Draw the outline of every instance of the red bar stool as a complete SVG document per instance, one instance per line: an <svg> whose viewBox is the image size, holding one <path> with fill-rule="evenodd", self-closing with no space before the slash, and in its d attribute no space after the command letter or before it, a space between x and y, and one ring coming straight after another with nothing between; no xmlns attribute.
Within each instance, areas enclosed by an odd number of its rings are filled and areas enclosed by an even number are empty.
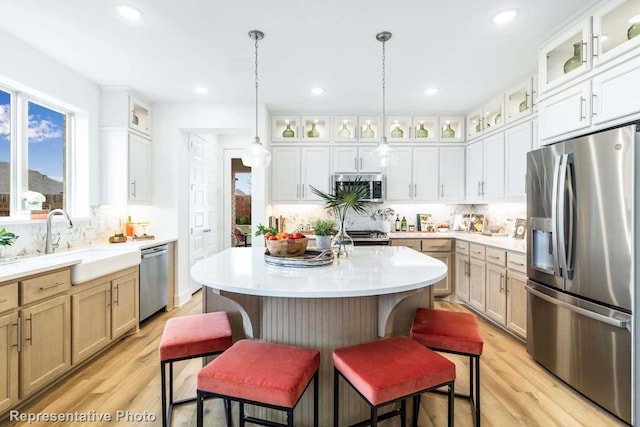
<svg viewBox="0 0 640 427"><path fill-rule="evenodd" d="M377 422L400 415L402 427L406 425L406 399L413 398L413 426L417 427L421 393L444 386L448 386L448 426L453 426L454 412L454 395L455 365L450 361L407 337L398 336L334 350L333 354L334 374L334 427L339 427L339 376L343 377L349 385L355 389L370 407L371 419L355 425L360 426L368 425L377 426ZM378 407L401 401L401 407L381 415L377 414Z"/></svg>
<svg viewBox="0 0 640 427"><path fill-rule="evenodd" d="M314 426L318 427L318 372L320 361L320 351L305 348L247 340L240 340L199 372L197 378L197 427L203 427L203 402L205 398L214 397L239 402L239 411L240 427L244 427L246 422L268 426L293 426L293 412L303 394L313 379L314 385ZM244 415L244 404L270 408L286 412L287 424L264 420ZM230 416L226 422L229 426Z"/></svg>
<svg viewBox="0 0 640 427"><path fill-rule="evenodd" d="M173 399L173 363L177 361L220 354L232 345L232 333L226 312L214 312L173 318L167 320L160 343L159 351L161 370L162 394L162 427L170 426L173 407L196 401L196 397L175 401ZM167 363L169 367L169 407L167 411L166 368Z"/></svg>
<svg viewBox="0 0 640 427"><path fill-rule="evenodd" d="M419 308L416 312L411 331L411 337L418 342L435 351L461 355L469 357L470 371L470 380L469 394L456 394L456 396L469 399L475 427L480 427L480 358L483 348L483 340L479 330L479 326L476 318L473 314L425 308Z"/></svg>

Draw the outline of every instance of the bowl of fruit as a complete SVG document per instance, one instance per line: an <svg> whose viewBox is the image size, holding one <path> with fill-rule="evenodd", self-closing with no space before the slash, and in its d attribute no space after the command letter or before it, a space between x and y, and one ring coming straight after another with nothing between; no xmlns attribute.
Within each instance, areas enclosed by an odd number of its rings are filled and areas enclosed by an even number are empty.
<svg viewBox="0 0 640 427"><path fill-rule="evenodd" d="M437 229L440 232L448 232L449 230L449 225L445 223L440 223L442 224L438 224Z"/></svg>
<svg viewBox="0 0 640 427"><path fill-rule="evenodd" d="M285 232L278 232L275 229L261 226L259 226L256 235L265 235L265 243L270 255L278 257L293 257L301 255L306 251L309 239L302 234L298 232L289 233Z"/></svg>

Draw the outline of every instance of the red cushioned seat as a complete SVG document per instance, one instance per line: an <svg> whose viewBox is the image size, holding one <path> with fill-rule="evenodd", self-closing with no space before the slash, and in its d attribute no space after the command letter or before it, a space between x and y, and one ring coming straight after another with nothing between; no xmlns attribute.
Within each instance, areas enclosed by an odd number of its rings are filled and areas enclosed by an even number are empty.
<svg viewBox="0 0 640 427"><path fill-rule="evenodd" d="M334 427L340 423L339 408L340 404L339 393L339 376L344 377L346 381L363 396L370 408L370 419L357 424L376 427L379 419L383 420L400 415L402 426L406 424L406 399L413 398L413 426L417 427L421 393L446 386L448 390L448 426L452 427L454 422L454 397L455 365L450 361L407 337L398 336L334 350L333 354L334 374ZM379 415L378 410L381 406L400 401L400 407Z"/></svg>
<svg viewBox="0 0 640 427"><path fill-rule="evenodd" d="M196 401L195 397L179 400L174 400L173 391L173 363L182 360L220 354L232 345L232 336L231 327L226 312L214 312L173 318L167 321L160 341L159 352L161 371L162 401L162 426L165 427L171 424L173 407ZM166 377L166 365L169 365L169 385L167 390ZM169 396L167 409L167 391Z"/></svg>
<svg viewBox="0 0 640 427"><path fill-rule="evenodd" d="M483 348L483 340L479 330L479 326L476 317L469 313L457 312L424 308L419 308L416 313L411 330L411 337L422 344L430 348L468 354L481 355Z"/></svg>
<svg viewBox="0 0 640 427"><path fill-rule="evenodd" d="M220 356L202 369L197 376L197 390L221 395L283 407L293 408L318 369L320 362L320 353L316 350L284 345L246 340L240 340Z"/></svg>
<svg viewBox="0 0 640 427"><path fill-rule="evenodd" d="M161 361L177 359L222 351L230 347L232 343L231 327L225 312L213 312L209 313L172 318L166 322L159 349Z"/></svg>

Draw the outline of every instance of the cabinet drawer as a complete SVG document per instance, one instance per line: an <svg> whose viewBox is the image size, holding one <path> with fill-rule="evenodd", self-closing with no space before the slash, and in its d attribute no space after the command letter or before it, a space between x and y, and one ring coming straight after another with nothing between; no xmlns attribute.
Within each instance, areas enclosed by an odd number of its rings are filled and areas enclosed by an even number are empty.
<svg viewBox="0 0 640 427"><path fill-rule="evenodd" d="M422 252L451 252L451 239L422 239Z"/></svg>
<svg viewBox="0 0 640 427"><path fill-rule="evenodd" d="M18 283L16 282L0 287L0 312L4 311L9 310L18 306Z"/></svg>
<svg viewBox="0 0 640 427"><path fill-rule="evenodd" d="M70 269L64 270L44 275L21 281L22 291L22 304L27 304L66 291L71 288L70 277Z"/></svg>
<svg viewBox="0 0 640 427"><path fill-rule="evenodd" d="M526 274L526 255L518 253L507 252L507 268L516 271Z"/></svg>
<svg viewBox="0 0 640 427"><path fill-rule="evenodd" d="M476 244L469 244L469 252L471 257L484 260L485 258L485 246L480 245Z"/></svg>
<svg viewBox="0 0 640 427"><path fill-rule="evenodd" d="M486 250L486 258L487 262L490 262L500 266L505 267L506 265L506 252L503 250L487 247Z"/></svg>
<svg viewBox="0 0 640 427"><path fill-rule="evenodd" d="M400 238L402 239L391 239L390 241L390 245L393 246L404 246L408 247L417 251L421 251L422 249L421 244L421 240L419 239L414 239L408 238L404 239Z"/></svg>
<svg viewBox="0 0 640 427"><path fill-rule="evenodd" d="M461 254L468 255L469 255L469 243L465 241L456 240L455 246L456 252Z"/></svg>

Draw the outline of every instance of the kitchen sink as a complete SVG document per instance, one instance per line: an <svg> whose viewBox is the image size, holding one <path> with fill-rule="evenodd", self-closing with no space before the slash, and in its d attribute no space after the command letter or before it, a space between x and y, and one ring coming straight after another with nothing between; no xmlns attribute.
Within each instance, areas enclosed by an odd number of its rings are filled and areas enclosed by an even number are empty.
<svg viewBox="0 0 640 427"><path fill-rule="evenodd" d="M73 251L73 255L81 258L81 262L71 266L71 284L75 285L140 264L141 257L138 248L91 247L91 248ZM72 253L68 252L69 256Z"/></svg>

